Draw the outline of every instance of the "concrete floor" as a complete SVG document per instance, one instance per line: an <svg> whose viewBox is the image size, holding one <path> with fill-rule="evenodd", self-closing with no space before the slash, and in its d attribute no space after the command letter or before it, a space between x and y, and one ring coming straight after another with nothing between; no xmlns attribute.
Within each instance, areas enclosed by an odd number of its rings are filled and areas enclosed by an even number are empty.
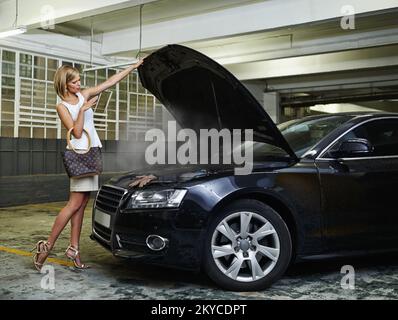
<svg viewBox="0 0 398 320"><path fill-rule="evenodd" d="M62 233L51 255L52 260L47 265L54 268L54 290L49 286L50 282L45 281L50 274L40 274L33 268L32 255L28 252L38 240L45 239L51 228L53 221L65 202L57 202L0 209L0 300L21 299L176 299L223 299L227 300L256 299L272 300L293 299L327 300L344 299L398 299L398 257L388 256L363 259L348 259L331 262L314 262L296 265L290 268L285 276L270 288L260 292L227 292L219 289L204 276L191 273L150 266L137 265L114 257L99 245L89 238L91 225L91 201L87 207L82 234L81 252L83 261L93 266L90 270L78 271L73 269L64 257L63 253L68 244L69 227ZM347 264L354 266L356 272L355 281L355 289L342 289L341 282L343 275L340 271L342 266Z"/></svg>

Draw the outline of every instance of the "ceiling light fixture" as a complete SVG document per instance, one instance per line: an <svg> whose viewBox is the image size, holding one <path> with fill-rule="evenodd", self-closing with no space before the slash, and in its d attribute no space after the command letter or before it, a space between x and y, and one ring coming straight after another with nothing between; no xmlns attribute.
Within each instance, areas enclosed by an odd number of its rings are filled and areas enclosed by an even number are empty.
<svg viewBox="0 0 398 320"><path fill-rule="evenodd" d="M6 37L13 36L24 33L27 31L26 27L22 26L11 30L0 32L0 38L4 38Z"/></svg>
<svg viewBox="0 0 398 320"><path fill-rule="evenodd" d="M25 33L27 30L26 26L18 26L18 0L16 0L16 13L15 20L13 24L13 29L1 32L0 33L0 38L6 38L4 37L14 36L20 34Z"/></svg>

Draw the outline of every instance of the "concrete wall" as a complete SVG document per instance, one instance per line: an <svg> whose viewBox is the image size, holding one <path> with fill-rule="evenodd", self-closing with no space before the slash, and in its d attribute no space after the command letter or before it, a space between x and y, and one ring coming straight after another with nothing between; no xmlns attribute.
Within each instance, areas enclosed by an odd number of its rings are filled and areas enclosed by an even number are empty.
<svg viewBox="0 0 398 320"><path fill-rule="evenodd" d="M36 203L68 200L69 190L69 180L64 170L61 155L61 151L65 149L66 144L65 140L51 139L38 139L8 138L0 137L0 207L20 205L30 203ZM146 167L144 159L146 143L140 142L116 141L103 141L103 148L104 172L100 179L100 185L119 173Z"/></svg>
<svg viewBox="0 0 398 320"><path fill-rule="evenodd" d="M66 148L66 141L58 139L39 139L17 138L8 138L0 137L0 178L6 176L21 176L43 174L65 174L61 156L61 152ZM125 171L145 166L144 157L147 143L141 142L119 141L102 141L103 147L104 172L114 172Z"/></svg>
<svg viewBox="0 0 398 320"><path fill-rule="evenodd" d="M27 204L42 203L58 201L67 201L69 197L69 179L66 174L51 174L49 175L39 175L17 176L0 177L0 207L7 207ZM100 185L104 183L118 173L106 173L100 176ZM91 196L95 196L96 193L92 191Z"/></svg>

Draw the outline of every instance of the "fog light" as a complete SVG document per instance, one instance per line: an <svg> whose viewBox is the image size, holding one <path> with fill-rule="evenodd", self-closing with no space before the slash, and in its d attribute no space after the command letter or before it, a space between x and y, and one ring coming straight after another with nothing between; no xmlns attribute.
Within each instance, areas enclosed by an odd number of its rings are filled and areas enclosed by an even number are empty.
<svg viewBox="0 0 398 320"><path fill-rule="evenodd" d="M168 243L168 239L162 237L158 235L149 235L146 239L146 243L148 247L149 248L154 251L158 251L162 250L166 247Z"/></svg>

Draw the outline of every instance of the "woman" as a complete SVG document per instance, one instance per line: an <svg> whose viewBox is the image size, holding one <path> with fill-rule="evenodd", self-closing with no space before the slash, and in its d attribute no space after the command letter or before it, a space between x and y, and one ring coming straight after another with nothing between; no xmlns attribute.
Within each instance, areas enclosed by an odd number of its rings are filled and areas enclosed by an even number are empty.
<svg viewBox="0 0 398 320"><path fill-rule="evenodd" d="M73 127L72 133L75 138L71 142L75 149L86 149L88 144L87 138L83 132L83 128L89 133L92 147L103 147L94 126L92 105L93 106L97 99L97 95L118 83L123 79L131 72L142 64L144 60L141 60L135 64L114 75L98 86L81 90L79 71L75 68L68 66L61 66L57 71L54 78L54 85L57 95L62 99L61 103L57 105L56 110L64 127L68 130ZM60 211L53 225L51 233L46 242L42 240L37 243L34 249L36 252L33 258L35 267L39 272L60 234L70 220L71 222L71 231L70 244L66 250L65 255L72 260L75 267L79 269L85 269L89 267L81 262L79 248L79 244L84 212L91 192L98 190L98 176L70 179L70 191L69 200L65 207Z"/></svg>

